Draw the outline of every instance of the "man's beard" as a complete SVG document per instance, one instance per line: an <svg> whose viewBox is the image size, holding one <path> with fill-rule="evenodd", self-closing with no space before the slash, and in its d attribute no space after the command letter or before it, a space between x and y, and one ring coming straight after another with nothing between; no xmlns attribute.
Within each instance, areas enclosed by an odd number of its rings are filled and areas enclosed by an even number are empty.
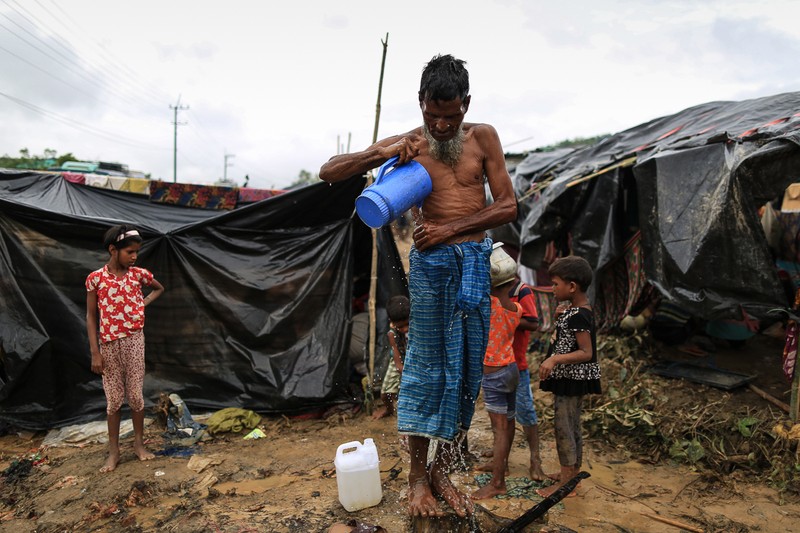
<svg viewBox="0 0 800 533"><path fill-rule="evenodd" d="M455 167L461 156L463 150L464 132L462 123L458 128L454 137L447 141L437 141L431 134L427 124L423 124L423 133L429 144L429 155L435 159L443 162L451 167Z"/></svg>

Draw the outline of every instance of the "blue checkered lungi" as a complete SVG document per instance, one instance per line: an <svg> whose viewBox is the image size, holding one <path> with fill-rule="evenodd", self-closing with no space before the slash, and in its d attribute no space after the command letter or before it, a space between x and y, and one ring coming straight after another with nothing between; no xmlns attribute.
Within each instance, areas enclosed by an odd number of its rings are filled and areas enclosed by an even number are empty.
<svg viewBox="0 0 800 533"><path fill-rule="evenodd" d="M409 291L411 302L410 329L397 406L398 431L404 434L453 441L460 429L467 430L470 425L481 383L484 358L490 323L490 258L493 241L487 238L482 241L436 246L421 253L413 246L410 253Z"/></svg>

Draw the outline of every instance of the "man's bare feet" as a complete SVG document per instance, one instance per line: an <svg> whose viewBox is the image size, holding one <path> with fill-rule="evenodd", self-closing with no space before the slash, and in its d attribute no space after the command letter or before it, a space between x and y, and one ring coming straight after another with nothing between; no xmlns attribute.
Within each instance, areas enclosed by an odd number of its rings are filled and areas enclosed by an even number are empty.
<svg viewBox="0 0 800 533"><path fill-rule="evenodd" d="M153 459L155 455L147 450L144 445L140 445L134 444L134 451L136 455L140 461L145 461Z"/></svg>
<svg viewBox="0 0 800 533"><path fill-rule="evenodd" d="M393 412L388 410L386 407L382 407L380 408L379 408L373 412L372 418L376 420L392 416Z"/></svg>
<svg viewBox="0 0 800 533"><path fill-rule="evenodd" d="M494 454L493 449L490 449L486 450L481 453L481 457L488 458L492 458Z"/></svg>
<svg viewBox="0 0 800 533"><path fill-rule="evenodd" d="M414 480L409 479L408 507L408 511L411 516L433 517L442 516L444 513L439 510L436 500L431 490L431 487L426 477L424 477Z"/></svg>
<svg viewBox="0 0 800 533"><path fill-rule="evenodd" d="M463 517L471 515L474 511L474 507L470 498L455 487L445 472L438 468L434 467L430 472L431 488L435 493L442 497L445 501L455 512L458 516Z"/></svg>
<svg viewBox="0 0 800 533"><path fill-rule="evenodd" d="M99 470L102 473L110 472L114 470L117 466L119 462L119 452L118 450L115 452L110 452L106 462Z"/></svg>
<svg viewBox="0 0 800 533"><path fill-rule="evenodd" d="M494 486L491 482L476 491L471 494L471 500L482 500L492 498L498 495L506 494L507 490L504 482L501 487Z"/></svg>

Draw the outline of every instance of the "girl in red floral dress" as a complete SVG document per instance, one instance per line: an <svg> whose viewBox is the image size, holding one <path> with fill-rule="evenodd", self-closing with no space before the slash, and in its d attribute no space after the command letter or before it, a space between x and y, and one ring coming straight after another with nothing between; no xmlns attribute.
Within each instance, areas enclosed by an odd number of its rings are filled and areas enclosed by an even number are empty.
<svg viewBox="0 0 800 533"><path fill-rule="evenodd" d="M147 269L134 266L143 239L133 226L121 225L110 228L104 236L104 245L110 256L108 263L88 276L86 280L87 298L87 328L91 354L91 370L102 376L107 405L109 444L109 457L100 472L114 471L119 461L119 435L122 404L126 397L131 411L134 430L134 451L140 460L150 460L154 456L145 448L143 440L144 414L143 383L145 369L144 308L163 293L164 288ZM145 298L142 291L142 285L152 288Z"/></svg>

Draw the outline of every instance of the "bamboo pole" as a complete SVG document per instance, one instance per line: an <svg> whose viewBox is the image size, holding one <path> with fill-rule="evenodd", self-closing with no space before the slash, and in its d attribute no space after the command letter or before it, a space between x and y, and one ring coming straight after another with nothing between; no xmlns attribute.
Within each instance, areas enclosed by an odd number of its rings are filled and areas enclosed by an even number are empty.
<svg viewBox="0 0 800 533"><path fill-rule="evenodd" d="M632 156L594 173L573 180L567 183L566 187L569 188L589 180L593 179L593 178L618 168L630 166L636 163L636 156Z"/></svg>
<svg viewBox="0 0 800 533"><path fill-rule="evenodd" d="M651 519L658 521L662 523L670 525L680 529L694 533L704 533L704 529L697 528L688 524L674 520L650 513L640 512L640 514Z"/></svg>
<svg viewBox="0 0 800 533"><path fill-rule="evenodd" d="M752 384L748 384L749 389L760 397L778 407L788 413L790 413L790 406L786 404L778 399Z"/></svg>
<svg viewBox="0 0 800 533"><path fill-rule="evenodd" d="M796 423L800 422L800 372L797 368L797 363L795 363L794 377L793 378L791 388L791 403L789 412L791 420ZM798 453L800 456L800 445L798 445Z"/></svg>
<svg viewBox="0 0 800 533"><path fill-rule="evenodd" d="M791 384L790 408L788 411L790 419L795 423L800 422L800 372L797 368L797 353L795 353L794 375ZM795 311L800 309L800 289L798 289L795 294L795 299L793 309ZM798 457L800 457L800 443L797 448Z"/></svg>
<svg viewBox="0 0 800 533"><path fill-rule="evenodd" d="M369 315L369 356L367 389L365 393L365 410L368 414L372 414L374 398L373 393L374 369L377 331L376 322L377 265L378 261L377 242L377 231L374 227L371 231L372 239L372 250L370 284L368 307ZM382 39L383 50L376 108L376 113L372 143L377 142L377 138L380 115L382 87L388 43L388 32L384 41ZM372 184L372 173L368 177L368 185Z"/></svg>

